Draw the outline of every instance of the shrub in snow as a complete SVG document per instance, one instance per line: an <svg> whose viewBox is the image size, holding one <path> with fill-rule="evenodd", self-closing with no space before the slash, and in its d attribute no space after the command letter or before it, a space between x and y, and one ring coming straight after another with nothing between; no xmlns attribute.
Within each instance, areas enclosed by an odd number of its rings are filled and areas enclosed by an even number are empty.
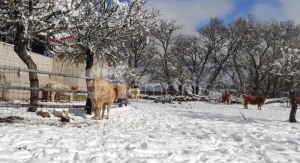
<svg viewBox="0 0 300 163"><path fill-rule="evenodd" d="M120 65L110 67L108 70L108 73L106 77L104 77L104 79L111 83L122 83L127 84L132 82L132 80L137 79L139 75L139 72L137 70L129 68L128 66L122 63L118 64Z"/></svg>

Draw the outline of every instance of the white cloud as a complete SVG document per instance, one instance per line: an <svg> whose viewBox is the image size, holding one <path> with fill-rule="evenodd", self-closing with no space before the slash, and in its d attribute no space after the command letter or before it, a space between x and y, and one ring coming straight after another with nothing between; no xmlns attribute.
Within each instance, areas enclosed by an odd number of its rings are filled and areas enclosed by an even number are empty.
<svg viewBox="0 0 300 163"><path fill-rule="evenodd" d="M252 7L251 13L256 16L259 20L269 20L271 18L277 18L275 19L280 20L284 19L284 17L282 13L282 11L279 12L279 10L281 10L279 7L264 3L260 3L255 5Z"/></svg>
<svg viewBox="0 0 300 163"><path fill-rule="evenodd" d="M264 20L262 21L270 20L270 18L274 18L278 20L284 20L284 13L280 10L282 10L280 7L272 5L273 4L262 3L261 3L254 5L252 8L251 13L256 16L259 20Z"/></svg>
<svg viewBox="0 0 300 163"><path fill-rule="evenodd" d="M172 19L177 20L178 24L183 24L185 28L184 28L182 32L188 34L192 34L195 30L198 23L207 21L213 17L220 17L226 15L234 9L235 5L233 0L153 0L148 3L146 7L155 7L161 10L162 14L162 18L167 19Z"/></svg>
<svg viewBox="0 0 300 163"><path fill-rule="evenodd" d="M167 19L172 19L176 20L178 24L183 24L185 28L181 31L184 33L191 34L194 32L196 28L199 23L206 23L210 18L215 17L221 17L228 16L233 13L237 12L238 13L251 13L259 19L264 21L269 20L273 18L280 21L293 20L295 23L300 24L300 12L299 8L300 4L300 0L257 0L252 3L256 3L252 6L250 11L241 11L245 8L240 8L237 5L236 0L150 0L146 6L147 8L154 7L160 9L162 13L162 18ZM246 16L233 14L232 20L238 16ZM251 1L245 0L243 3ZM251 3L248 4L251 5Z"/></svg>
<svg viewBox="0 0 300 163"><path fill-rule="evenodd" d="M268 20L271 18L275 18L275 19L280 21L293 20L295 23L300 24L300 12L299 8L300 4L300 0L280 0L278 1L280 5L276 5L268 3L259 3L253 6L251 12L252 13L259 19L262 20Z"/></svg>
<svg viewBox="0 0 300 163"><path fill-rule="evenodd" d="M284 9L282 9L285 13L286 19L291 20L293 20L295 23L300 24L300 10L299 8L300 4L300 0L280 0L281 4L282 2L282 8Z"/></svg>

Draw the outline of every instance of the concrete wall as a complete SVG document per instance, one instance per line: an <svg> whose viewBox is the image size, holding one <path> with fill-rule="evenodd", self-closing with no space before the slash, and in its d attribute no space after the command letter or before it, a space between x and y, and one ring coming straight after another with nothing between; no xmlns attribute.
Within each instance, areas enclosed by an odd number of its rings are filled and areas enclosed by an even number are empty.
<svg viewBox="0 0 300 163"><path fill-rule="evenodd" d="M76 76L80 76L84 77L85 75L85 67L86 65L83 58L80 63L74 63L64 57L54 56L53 57L53 72L72 74ZM75 84L79 85L83 87L83 90L87 90L86 86L86 82L85 79L73 78L69 78L61 76L53 76L52 80L60 82L65 84L69 84L70 85ZM103 75L106 75L108 70L108 66L107 62L100 62L96 60L95 59L92 71L92 77L103 77Z"/></svg>
<svg viewBox="0 0 300 163"><path fill-rule="evenodd" d="M64 57L53 56L53 58L46 57L40 54L29 52L31 56L37 65L38 70L69 74L72 74L76 76L85 76L85 66L84 59L81 63L75 64ZM19 86L28 87L30 86L28 72L20 72L18 76L18 71L14 70L2 69L0 67L0 85L10 86ZM28 69L27 67L14 51L13 49L13 45L7 44L0 42L0 66L11 66ZM70 85L75 84L82 86L83 90L86 90L86 84L85 79L73 78L58 76L50 76L46 74L38 74L39 81L40 87L44 87L47 83L53 80L66 84ZM12 90L5 89L0 88L0 100L28 100L30 97L30 91L26 90ZM93 72L93 77L101 77L107 73L108 68L108 64L105 62L99 62L95 61L92 72ZM42 92L40 92L40 99L42 96Z"/></svg>

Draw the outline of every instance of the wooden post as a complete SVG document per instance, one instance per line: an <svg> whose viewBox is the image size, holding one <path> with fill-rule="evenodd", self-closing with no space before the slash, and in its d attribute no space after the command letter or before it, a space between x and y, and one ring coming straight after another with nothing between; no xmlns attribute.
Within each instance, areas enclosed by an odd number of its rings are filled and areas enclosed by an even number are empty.
<svg viewBox="0 0 300 163"><path fill-rule="evenodd" d="M294 90L291 90L289 94L291 102L291 106L292 106L290 114L289 121L290 122L292 123L297 122L295 116L296 116L297 106L295 94Z"/></svg>

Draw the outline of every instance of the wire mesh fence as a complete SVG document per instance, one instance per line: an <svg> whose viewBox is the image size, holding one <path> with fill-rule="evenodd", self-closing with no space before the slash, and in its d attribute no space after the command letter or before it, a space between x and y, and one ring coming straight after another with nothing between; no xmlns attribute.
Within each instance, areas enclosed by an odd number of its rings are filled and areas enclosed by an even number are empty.
<svg viewBox="0 0 300 163"><path fill-rule="evenodd" d="M67 78L77 78L77 80L81 80L85 81L86 77L82 77L71 74L65 74L53 72L37 70L32 70L24 68L19 68L12 66L0 65L0 93L1 97L0 102L0 114L4 114L9 116L26 112L28 107L37 107L41 109L47 110L51 112L56 109L68 109L68 111L76 114L80 114L86 108L85 103L87 94L86 90L57 89L45 88L46 83L50 81L55 81L48 75L55 76L62 76L61 80L58 81L69 86ZM30 87L29 79L26 80L26 73L34 71L38 73L39 80L41 84L39 88ZM51 92L57 92L72 93L76 94L73 101L69 101L68 97L64 96L60 96L54 101L48 100L46 94ZM37 106L34 106L29 103L30 93L31 90L39 91L39 101Z"/></svg>
<svg viewBox="0 0 300 163"><path fill-rule="evenodd" d="M30 70L18 56L14 53L13 46L6 44L0 44L0 114L4 114L10 116L26 112L29 106L31 106L29 101L30 97L30 91L33 90L39 91L38 109L42 109L52 111L55 109L67 109L71 112L76 110L82 112L85 108L85 104L87 95L86 84L85 70L85 62L75 64L66 59L55 56L51 58L38 54L29 52L31 57L37 66L37 70ZM61 89L53 89L44 87L51 81L61 83L67 86L77 85L81 87L81 90ZM76 94L73 101L69 100L68 96L57 95L55 101L50 101L47 98L47 93L54 92L67 92ZM34 88L30 87L29 72L35 72L38 74L39 88Z"/></svg>

